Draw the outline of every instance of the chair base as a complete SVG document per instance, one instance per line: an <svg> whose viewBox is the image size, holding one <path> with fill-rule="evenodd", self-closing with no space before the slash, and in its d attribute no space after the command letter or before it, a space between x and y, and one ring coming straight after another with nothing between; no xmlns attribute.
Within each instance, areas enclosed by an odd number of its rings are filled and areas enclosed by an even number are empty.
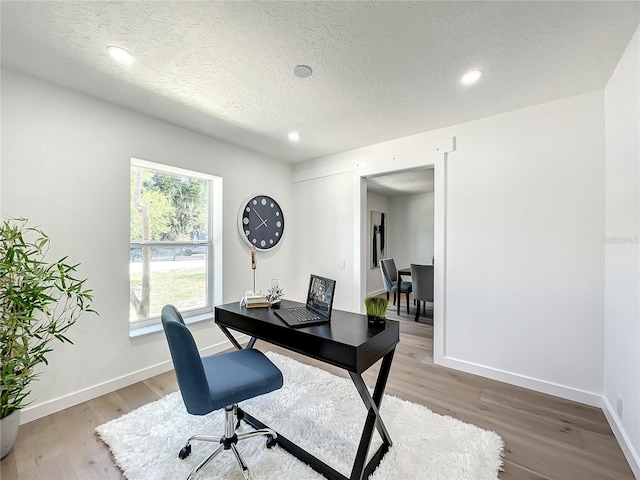
<svg viewBox="0 0 640 480"><path fill-rule="evenodd" d="M242 417L238 418L237 411L237 405L234 405L225 407L225 434L221 437L216 437L204 435L193 435L187 440L186 444L180 451L178 455L180 459L184 459L188 457L191 452L191 441L198 441L219 443L219 447L193 469L186 480L191 480L196 477L198 473L220 453L224 450L232 450L238 463L246 480L250 480L250 474L247 466L237 450L236 445L239 441L262 435L267 436L266 447L271 448L277 444L277 435L274 430L267 428L261 429L246 433L236 434L235 430L238 426Z"/></svg>

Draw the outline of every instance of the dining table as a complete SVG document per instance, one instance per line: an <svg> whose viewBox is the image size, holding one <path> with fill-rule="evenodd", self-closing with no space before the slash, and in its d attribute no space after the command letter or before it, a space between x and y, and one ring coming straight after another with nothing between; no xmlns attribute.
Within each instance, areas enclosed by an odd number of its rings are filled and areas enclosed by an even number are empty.
<svg viewBox="0 0 640 480"><path fill-rule="evenodd" d="M399 281L403 281L403 276L407 276L410 277L411 275L411 267L405 267L397 270L398 275L398 279ZM406 281L411 281L409 280L408 280Z"/></svg>

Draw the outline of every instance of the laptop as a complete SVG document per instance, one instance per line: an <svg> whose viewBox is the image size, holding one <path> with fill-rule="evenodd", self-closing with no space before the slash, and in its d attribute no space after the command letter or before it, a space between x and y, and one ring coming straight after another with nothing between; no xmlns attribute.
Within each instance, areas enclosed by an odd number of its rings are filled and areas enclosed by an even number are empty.
<svg viewBox="0 0 640 480"><path fill-rule="evenodd" d="M304 327L314 325L322 324L330 322L336 281L326 278L311 274L307 296L306 307L300 307L275 310L275 314L291 327Z"/></svg>

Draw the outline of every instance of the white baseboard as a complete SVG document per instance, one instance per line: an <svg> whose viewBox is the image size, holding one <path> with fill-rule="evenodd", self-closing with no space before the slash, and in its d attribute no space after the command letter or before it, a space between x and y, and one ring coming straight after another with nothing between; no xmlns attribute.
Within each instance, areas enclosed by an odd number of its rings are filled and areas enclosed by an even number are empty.
<svg viewBox="0 0 640 480"><path fill-rule="evenodd" d="M21 413L21 425L98 397L166 372L173 369L172 361L168 360L160 363L102 383L43 403L37 404L24 408ZM220 352L231 347L231 343L226 339L224 341L201 350L201 354L205 355L209 355ZM240 343L247 341L246 336L242 336L237 338Z"/></svg>
<svg viewBox="0 0 640 480"><path fill-rule="evenodd" d="M378 295L386 293L387 292L383 289L380 290L368 293L366 293L366 295L367 297L378 296Z"/></svg>
<svg viewBox="0 0 640 480"><path fill-rule="evenodd" d="M614 409L604 395L594 393L544 381L488 367L449 357L434 358L434 363L447 367L522 387L596 407L601 408L625 456L636 479L640 480L640 456L632 444Z"/></svg>
<svg viewBox="0 0 640 480"><path fill-rule="evenodd" d="M501 370L445 356L441 358L434 358L434 363L447 367L514 385L559 397L596 407L601 407L602 401L602 395L597 393L587 391L573 388Z"/></svg>
<svg viewBox="0 0 640 480"><path fill-rule="evenodd" d="M635 476L635 478L640 480L640 455L634 448L630 440L613 407L605 396L603 394L602 399L601 407L610 426Z"/></svg>

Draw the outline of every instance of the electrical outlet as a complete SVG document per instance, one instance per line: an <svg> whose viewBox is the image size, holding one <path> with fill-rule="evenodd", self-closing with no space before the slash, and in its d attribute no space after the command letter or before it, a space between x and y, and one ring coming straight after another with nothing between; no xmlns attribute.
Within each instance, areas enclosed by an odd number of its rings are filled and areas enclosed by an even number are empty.
<svg viewBox="0 0 640 480"><path fill-rule="evenodd" d="M620 394L617 395L616 411L619 418L622 418L622 398Z"/></svg>

